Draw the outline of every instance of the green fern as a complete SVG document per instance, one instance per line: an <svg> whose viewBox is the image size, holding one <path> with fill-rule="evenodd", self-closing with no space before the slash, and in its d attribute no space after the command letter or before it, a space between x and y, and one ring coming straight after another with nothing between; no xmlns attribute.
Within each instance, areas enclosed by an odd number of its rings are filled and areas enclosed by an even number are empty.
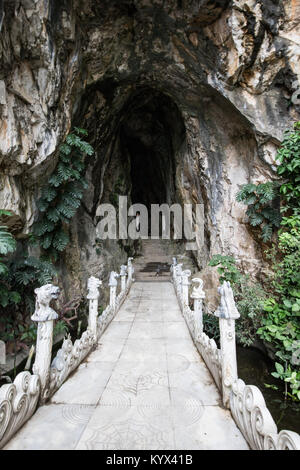
<svg viewBox="0 0 300 470"><path fill-rule="evenodd" d="M53 240L53 247L60 252L65 250L65 249L69 242L69 237L62 229L55 233Z"/></svg>
<svg viewBox="0 0 300 470"><path fill-rule="evenodd" d="M51 208L47 211L47 218L51 221L55 223L59 221L60 219L60 214L59 210L55 207Z"/></svg>
<svg viewBox="0 0 300 470"><path fill-rule="evenodd" d="M77 195L75 196L69 193L65 192L62 196L61 201L62 204L66 204L72 207L77 209L80 206L81 202L81 198Z"/></svg>
<svg viewBox="0 0 300 470"><path fill-rule="evenodd" d="M85 178L82 178L80 181L80 183L84 189L87 189L88 188L88 184Z"/></svg>
<svg viewBox="0 0 300 470"><path fill-rule="evenodd" d="M39 223L35 224L34 229L33 227L34 233L34 235L40 237L47 233L47 232L51 232L54 230L55 226L54 222L51 221L46 218L48 217L44 217Z"/></svg>
<svg viewBox="0 0 300 470"><path fill-rule="evenodd" d="M76 208L70 206L63 202L60 202L58 206L57 205L57 209L66 219L70 219L75 215L76 211Z"/></svg>
<svg viewBox="0 0 300 470"><path fill-rule="evenodd" d="M248 196L253 195L256 189L256 185L251 183L250 183L242 186L241 190L237 193L236 200L240 202L244 202L244 201Z"/></svg>
<svg viewBox="0 0 300 470"><path fill-rule="evenodd" d="M6 308L9 304L13 304L15 305L21 302L21 295L16 291L9 291L6 286L2 285L0 285L0 305L4 308Z"/></svg>
<svg viewBox="0 0 300 470"><path fill-rule="evenodd" d="M81 138L87 135L87 131L76 126L66 138L64 143L59 146L59 156L57 165L47 184L42 190L41 197L38 202L38 209L44 214L34 227L34 235L39 238L41 246L53 260L57 260L57 252L64 251L69 241L68 236L62 228L62 223L68 224L80 206L84 190L88 186L83 176L85 165L84 159L86 155L92 155L94 151L90 144Z"/></svg>
<svg viewBox="0 0 300 470"><path fill-rule="evenodd" d="M38 206L39 211L44 212L48 209L50 204L49 203L49 202L42 198L40 198L37 203L37 208Z"/></svg>
<svg viewBox="0 0 300 470"><path fill-rule="evenodd" d="M72 147L71 146L66 144L62 144L61 146L60 144L59 150L61 154L62 152L62 154L67 156L71 153L72 149Z"/></svg>
<svg viewBox="0 0 300 470"><path fill-rule="evenodd" d="M59 187L62 183L64 180L63 176L58 175L60 174L54 173L54 175L53 173L49 179L49 184L50 184L55 187Z"/></svg>
<svg viewBox="0 0 300 470"><path fill-rule="evenodd" d="M259 194L259 203L262 204L272 201L277 197L278 197L278 183L272 182L269 182L257 185L256 192L258 196Z"/></svg>
<svg viewBox="0 0 300 470"><path fill-rule="evenodd" d="M14 252L16 248L16 242L14 238L10 232L8 230L6 226L0 226L0 254L5 255Z"/></svg>
<svg viewBox="0 0 300 470"><path fill-rule="evenodd" d="M4 263L0 261L0 277L5 277L8 273L8 269L5 263Z"/></svg>
<svg viewBox="0 0 300 470"><path fill-rule="evenodd" d="M82 128L74 127L74 131L79 135L83 135L86 136L88 135L88 131Z"/></svg>
<svg viewBox="0 0 300 470"><path fill-rule="evenodd" d="M243 203L248 206L246 213L249 218L249 222L252 227L261 227L261 235L264 242L271 240L274 229L278 228L280 226L281 218L279 207L276 207L276 202L279 198L279 182L265 182L267 183L256 184L250 183L242 186L236 196L236 200Z"/></svg>
<svg viewBox="0 0 300 470"><path fill-rule="evenodd" d="M43 249L46 250L51 246L53 238L53 233L46 233L42 238L40 243Z"/></svg>
<svg viewBox="0 0 300 470"><path fill-rule="evenodd" d="M73 175L72 168L68 166L63 163L59 163L58 165L57 172L58 176L63 180L61 181L68 181Z"/></svg>
<svg viewBox="0 0 300 470"><path fill-rule="evenodd" d="M263 214L264 218L268 220L273 225L278 228L280 227L281 219L281 217L279 211L273 208L267 207L263 209L262 209L261 213Z"/></svg>
<svg viewBox="0 0 300 470"><path fill-rule="evenodd" d="M23 271L19 271L15 273L15 279L18 284L21 284L25 286L32 282L35 277L35 273L31 272Z"/></svg>
<svg viewBox="0 0 300 470"><path fill-rule="evenodd" d="M53 278L56 274L56 270L52 264L44 260L29 256L23 256L23 257L11 260L8 264L5 277L0 276L0 305L4 308L6 308L6 317L11 312L15 315L21 312L22 316L24 312L33 313L34 307L34 296L33 292L35 288L47 283L53 282ZM19 305L18 309L16 311L16 305Z"/></svg>
<svg viewBox="0 0 300 470"><path fill-rule="evenodd" d="M48 202L50 202L55 198L57 194L57 190L55 190L52 186L48 185L44 187L42 191L42 199L44 199Z"/></svg>
<svg viewBox="0 0 300 470"><path fill-rule="evenodd" d="M264 220L264 216L256 212L255 212L249 216L249 220L251 225L253 226L257 226L261 224ZM248 211L247 210L247 215L249 215Z"/></svg>
<svg viewBox="0 0 300 470"><path fill-rule="evenodd" d="M65 192L72 196L72 197L81 199L83 194L82 179L80 182L76 181L69 182L65 187Z"/></svg>
<svg viewBox="0 0 300 470"><path fill-rule="evenodd" d="M273 228L271 224L265 224L262 228L262 238L264 242L270 241L272 236L273 230Z"/></svg>

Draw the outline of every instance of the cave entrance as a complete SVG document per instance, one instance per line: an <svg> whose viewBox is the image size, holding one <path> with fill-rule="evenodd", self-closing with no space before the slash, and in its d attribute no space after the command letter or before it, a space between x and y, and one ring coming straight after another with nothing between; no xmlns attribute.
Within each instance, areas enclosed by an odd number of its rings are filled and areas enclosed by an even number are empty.
<svg viewBox="0 0 300 470"><path fill-rule="evenodd" d="M132 96L124 110L120 130L120 146L122 158L129 162L131 186L130 194L132 203L144 204L150 214L151 204L176 203L176 186L175 182L176 164L185 136L185 129L182 117L175 103L166 95L156 90L141 90Z"/></svg>

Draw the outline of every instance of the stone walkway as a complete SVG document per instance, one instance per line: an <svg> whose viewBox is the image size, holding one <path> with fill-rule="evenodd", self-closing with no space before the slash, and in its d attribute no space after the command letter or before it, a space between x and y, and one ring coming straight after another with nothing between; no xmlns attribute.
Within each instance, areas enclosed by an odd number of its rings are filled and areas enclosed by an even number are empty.
<svg viewBox="0 0 300 470"><path fill-rule="evenodd" d="M5 449L104 449L112 450L133 449L181 450L186 449L248 449L246 442L232 419L230 412L221 407L219 393L205 365L195 348L181 314L171 282L135 282L131 289L130 294L117 315L100 339L97 348L56 393L49 404L39 408L30 420L7 445Z"/></svg>

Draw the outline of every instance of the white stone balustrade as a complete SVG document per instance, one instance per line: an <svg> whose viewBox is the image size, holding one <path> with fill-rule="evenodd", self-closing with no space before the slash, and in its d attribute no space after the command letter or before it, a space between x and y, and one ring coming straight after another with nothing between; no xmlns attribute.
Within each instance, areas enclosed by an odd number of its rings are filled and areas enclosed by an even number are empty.
<svg viewBox="0 0 300 470"><path fill-rule="evenodd" d="M128 275L127 284L130 285L133 279L134 267L133 269L132 262L133 258L131 257L129 257L127 261L127 273Z"/></svg>
<svg viewBox="0 0 300 470"><path fill-rule="evenodd" d="M195 284L192 291L191 296L193 300L194 319L195 325L195 334L196 340L203 331L203 300L205 297L205 293L203 289L203 283L202 279L198 278L193 278L191 283Z"/></svg>
<svg viewBox="0 0 300 470"><path fill-rule="evenodd" d="M0 366L2 363L2 365L6 364L6 346L4 341L0 340Z"/></svg>
<svg viewBox="0 0 300 470"><path fill-rule="evenodd" d="M38 322L36 350L35 361L33 367L33 373L39 376L41 387L41 393L40 400L43 401L47 398L47 390L49 382L49 373L51 360L53 336L53 321L58 318L58 314L49 306L51 300L58 298L60 292L58 287L51 284L47 284L39 288L35 289L36 300L35 311L31 318L31 321Z"/></svg>
<svg viewBox="0 0 300 470"><path fill-rule="evenodd" d="M181 284L182 280L181 276L182 272L182 263L178 263L180 264L176 264L173 271L173 280L176 294L180 304L181 306L182 298L182 293Z"/></svg>
<svg viewBox="0 0 300 470"><path fill-rule="evenodd" d="M177 264L177 260L176 257L173 257L172 259L172 263L170 267L171 276L175 275L174 274L174 271Z"/></svg>
<svg viewBox="0 0 300 470"><path fill-rule="evenodd" d="M191 274L191 271L189 270L183 270L181 274L181 293L183 305L185 307L189 305L189 287L190 285L189 278Z"/></svg>
<svg viewBox="0 0 300 470"><path fill-rule="evenodd" d="M266 406L264 398L258 387L251 385L246 385L240 378L232 384L232 388L230 396L230 405L231 413L235 421L248 443L251 449L256 450L300 450L300 435L292 431L283 430L278 433L277 426L273 419L271 414Z"/></svg>
<svg viewBox="0 0 300 470"><path fill-rule="evenodd" d="M121 265L120 270L120 274L119 274L121 281L121 292L125 292L126 290L126 284L127 266L125 265Z"/></svg>
<svg viewBox="0 0 300 470"><path fill-rule="evenodd" d="M182 287L181 283L182 277L182 264L177 264L176 258L173 258L173 264L172 277L175 291L184 317L196 346L200 354L204 360L213 377L219 389L221 390L221 367L220 350L218 349L214 339L208 337L203 331L202 306L202 302L205 297L205 294L202 288L203 284L201 279L196 278L192 280L199 286L194 286L191 298L194 298L194 312L190 309L188 304L184 305L182 297Z"/></svg>
<svg viewBox="0 0 300 470"><path fill-rule="evenodd" d="M36 304L35 311L31 318L34 322L38 323L35 361L33 367L33 376L28 372L22 372L18 374L13 384L3 385L0 389L0 449L33 414L38 402L43 403L54 393L77 367L91 350L93 346L113 318L128 292L133 281L133 276L134 269L132 265L133 258L129 258L127 266L121 265L120 275L115 272L111 272L109 281L110 293L110 302L103 312L101 316L98 316L98 310L99 288L102 283L98 278L92 276L88 280L87 286L88 290L87 298L89 302L88 329L82 333L81 339L76 339L73 345L70 337L65 338L61 347L51 363L53 336L53 323L58 317L57 313L49 305L52 299L57 299L60 293L59 288L51 284L45 285L35 290L36 298ZM121 277L121 291L117 297L117 277ZM126 270L129 274L126 284Z"/></svg>
<svg viewBox="0 0 300 470"><path fill-rule="evenodd" d="M205 296L202 279L197 278L191 279L194 284L191 297L194 301L194 310L192 311L186 301L186 291L183 287L187 284L182 265L177 265L177 261L174 257L171 269L171 273L175 291L184 317L196 346L212 375L222 395L223 403L225 407L229 408L235 421L248 443L251 449L260 450L300 450L300 435L294 432L283 430L278 433L276 425L265 403L262 393L256 386L248 385L238 378L236 352L235 331L235 321L240 316L235 304L232 290L229 282L225 282L219 287L218 291L221 297L220 305L214 314L219 318L220 338L221 349L218 349L214 339L209 337L203 330L203 308L202 303Z"/></svg>
<svg viewBox="0 0 300 470"><path fill-rule="evenodd" d="M0 450L18 430L33 414L37 406L40 395L40 381L38 375L31 375L27 370L18 374L12 384L5 384L0 389Z"/></svg>
<svg viewBox="0 0 300 470"><path fill-rule="evenodd" d="M118 282L117 279L119 276L119 274L114 271L112 271L110 275L109 281L110 293L110 306L114 311L116 307L116 295Z"/></svg>
<svg viewBox="0 0 300 470"><path fill-rule="evenodd" d="M222 393L223 403L225 407L229 408L230 394L232 384L238 379L237 370L236 348L235 331L235 320L240 317L239 313L236 308L232 290L229 282L224 281L222 286L218 288L218 292L220 293L221 297L220 305L216 311L215 316L219 317L220 338L221 354L222 380Z"/></svg>
<svg viewBox="0 0 300 470"><path fill-rule="evenodd" d="M129 258L127 266L121 265L120 275L112 271L109 279L110 303L98 318L98 304L100 280L91 276L88 281L89 318L87 330L73 344L70 338L65 338L63 345L50 365L52 344L53 322L59 315L50 307L50 301L58 297L59 289L51 284L46 285L36 290L36 307L32 320L38 322L38 329L35 362L33 368L34 375L24 372L18 374L13 384L3 385L0 389L0 449L31 416L39 401L43 402L56 391L89 352L117 312L127 293L133 280L132 258ZM203 332L203 301L205 297L202 279L192 278L193 288L191 295L194 303L193 311L189 306L188 293L190 270L182 271L182 264L178 264L174 257L171 272L175 291L184 317L196 346L205 362L222 394L224 406L230 409L234 419L251 448L258 450L284 450L289 449L300 450L300 436L296 433L285 430L278 433L276 425L266 405L262 394L257 387L246 384L238 378L235 339L235 320L240 316L236 308L230 283L225 282L219 287L220 305L214 314L219 318L220 338L221 349L218 349L214 340ZM121 277L121 289L117 297L117 277ZM129 277L126 283L126 270Z"/></svg>
<svg viewBox="0 0 300 470"><path fill-rule="evenodd" d="M94 336L96 342L97 336L97 327L98 305L98 301L100 293L99 292L99 288L103 281L95 277L91 276L88 280L87 289L88 287L88 293L87 298L89 301L89 308L88 327Z"/></svg>

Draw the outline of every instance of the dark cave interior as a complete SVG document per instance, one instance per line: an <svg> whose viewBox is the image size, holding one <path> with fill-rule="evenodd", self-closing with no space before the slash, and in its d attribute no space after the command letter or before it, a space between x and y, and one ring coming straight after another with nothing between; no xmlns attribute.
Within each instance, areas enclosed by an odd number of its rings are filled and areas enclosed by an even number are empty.
<svg viewBox="0 0 300 470"><path fill-rule="evenodd" d="M183 121L177 106L168 96L153 90L142 90L141 92L133 96L123 111L123 117L120 129L120 140L121 158L130 160L131 196L132 203L142 203L149 209L151 204L158 204L175 202L176 194L175 174L176 170L176 154L184 141L185 131Z"/></svg>

